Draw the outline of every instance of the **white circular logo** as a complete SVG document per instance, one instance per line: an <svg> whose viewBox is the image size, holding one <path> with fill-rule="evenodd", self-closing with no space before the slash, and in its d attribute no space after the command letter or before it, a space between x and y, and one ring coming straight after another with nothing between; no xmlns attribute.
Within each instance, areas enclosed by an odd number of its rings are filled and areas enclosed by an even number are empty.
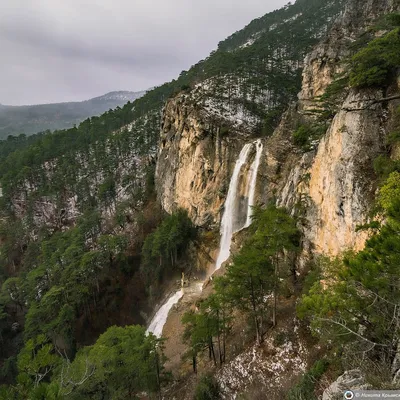
<svg viewBox="0 0 400 400"><path fill-rule="evenodd" d="M353 399L354 397L354 393L352 391L348 390L349 391L346 391L344 395L344 399L349 400Z"/></svg>

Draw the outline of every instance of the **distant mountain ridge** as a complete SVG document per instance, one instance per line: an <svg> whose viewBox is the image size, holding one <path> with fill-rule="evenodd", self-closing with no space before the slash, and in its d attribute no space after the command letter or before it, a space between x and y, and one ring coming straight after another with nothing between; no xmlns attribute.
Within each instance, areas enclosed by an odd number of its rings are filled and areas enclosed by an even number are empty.
<svg viewBox="0 0 400 400"><path fill-rule="evenodd" d="M74 124L78 124L87 118L93 116L97 116L109 110L125 104L129 101L133 101L143 96L147 91L131 92L133 91L113 91L88 100L77 102L70 102L17 106L13 106L0 104L0 139L3 139L10 135L15 135L24 134L28 135L47 130L53 130L71 128Z"/></svg>

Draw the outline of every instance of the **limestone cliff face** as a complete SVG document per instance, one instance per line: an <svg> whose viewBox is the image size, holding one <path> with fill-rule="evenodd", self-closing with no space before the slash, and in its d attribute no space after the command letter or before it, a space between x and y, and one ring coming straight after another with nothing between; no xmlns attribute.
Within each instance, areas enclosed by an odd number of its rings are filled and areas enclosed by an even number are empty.
<svg viewBox="0 0 400 400"><path fill-rule="evenodd" d="M163 208L170 213L179 207L187 210L192 221L199 226L215 227L220 223L221 209L228 190L230 176L237 157L244 143L248 138L248 134L233 134L229 135L221 133L220 124L204 115L185 95L181 95L167 103L164 111L160 145L156 170L156 186Z"/></svg>
<svg viewBox="0 0 400 400"><path fill-rule="evenodd" d="M343 15L338 18L326 38L307 55L304 64L302 89L299 95L302 107L307 108L315 97L323 94L326 88L332 81L333 77L341 71L340 61L345 57L349 55L348 45L355 41L378 17L397 10L399 6L396 0L353 0L348 2Z"/></svg>
<svg viewBox="0 0 400 400"><path fill-rule="evenodd" d="M307 222L304 231L305 237L317 253L336 255L349 248L358 250L362 248L367 237L367 232L356 232L357 226L367 222L368 214L376 192L376 185L373 167L373 160L384 151L387 116L381 102L369 107L371 98L379 98L383 94L376 92L351 92L320 143L314 154L306 154L289 173L287 180L279 196L279 204L291 208L302 201Z"/></svg>
<svg viewBox="0 0 400 400"><path fill-rule="evenodd" d="M385 138L395 104L379 100L389 94L378 90L350 90L341 107L314 153L309 153L298 159L295 165L291 163L283 189L279 192L278 204L291 208L300 203L305 207L306 225L303 232L311 250L328 255L337 255L346 249L360 250L368 237L366 232L356 232L357 226L366 222L376 193L376 179L373 169L373 160L385 151ZM342 18L338 20L327 39L317 47L307 58L303 76L303 85L298 106L299 113L310 107L315 96L321 95L336 73L340 71L339 63L347 54L347 44L356 39L378 16L397 10L399 6L392 0L385 1L372 0L365 2L353 1L349 3ZM388 91L399 92L398 84L392 86Z"/></svg>
<svg viewBox="0 0 400 400"><path fill-rule="evenodd" d="M385 151L385 138L395 104L380 99L399 91L398 85L392 85L387 94L379 90L348 90L344 94L344 100L326 133L312 151L304 154L292 144L291 136L300 122L308 118L305 111L314 107L313 100L324 92L326 88L343 67L342 60L349 55L348 45L367 29L370 24L380 16L400 9L395 0L354 0L349 2L343 14L338 19L328 35L306 58L299 101L286 112L279 127L270 138L264 140L264 152L258 176L257 199L261 204L274 199L280 205L303 214L305 223L303 227L305 240L304 247L310 252L336 255L347 249L361 249L367 238L367 232L357 232L356 227L366 222L377 190L376 179L373 169L373 160ZM160 147L158 157L156 176L157 189L162 205L167 212L171 212L177 207L185 208L196 225L209 227L218 226L235 160L243 144L251 140L244 126L224 130L223 136L220 127L226 124L225 120L209 119L201 102L193 102L190 95L183 94L168 102L164 112Z"/></svg>

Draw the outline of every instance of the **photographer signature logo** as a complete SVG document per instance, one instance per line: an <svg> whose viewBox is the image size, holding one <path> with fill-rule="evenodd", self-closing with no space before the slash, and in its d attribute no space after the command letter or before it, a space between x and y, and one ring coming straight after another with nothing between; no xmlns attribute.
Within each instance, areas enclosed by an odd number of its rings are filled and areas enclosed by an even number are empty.
<svg viewBox="0 0 400 400"><path fill-rule="evenodd" d="M351 391L349 390L345 392L344 395L344 399L349 400L353 399L354 397L354 393Z"/></svg>

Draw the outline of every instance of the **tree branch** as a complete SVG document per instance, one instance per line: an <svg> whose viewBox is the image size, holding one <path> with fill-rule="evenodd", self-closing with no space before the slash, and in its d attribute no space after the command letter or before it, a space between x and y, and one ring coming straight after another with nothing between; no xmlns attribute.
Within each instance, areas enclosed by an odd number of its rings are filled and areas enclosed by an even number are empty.
<svg viewBox="0 0 400 400"><path fill-rule="evenodd" d="M373 105L379 103L387 102L392 101L398 99L400 99L400 94L397 94L395 95L378 99L369 100L370 102L369 104L362 108L344 108L344 106L341 110L348 112L352 112L363 111L368 109Z"/></svg>
<svg viewBox="0 0 400 400"><path fill-rule="evenodd" d="M364 341L365 341L376 346L387 347L389 347L388 346L384 344L380 344L372 341L368 339L356 332L351 329L344 324L338 321L333 320L324 318L315 318L318 320L325 322L331 323L339 326L348 331L348 332L353 334Z"/></svg>

